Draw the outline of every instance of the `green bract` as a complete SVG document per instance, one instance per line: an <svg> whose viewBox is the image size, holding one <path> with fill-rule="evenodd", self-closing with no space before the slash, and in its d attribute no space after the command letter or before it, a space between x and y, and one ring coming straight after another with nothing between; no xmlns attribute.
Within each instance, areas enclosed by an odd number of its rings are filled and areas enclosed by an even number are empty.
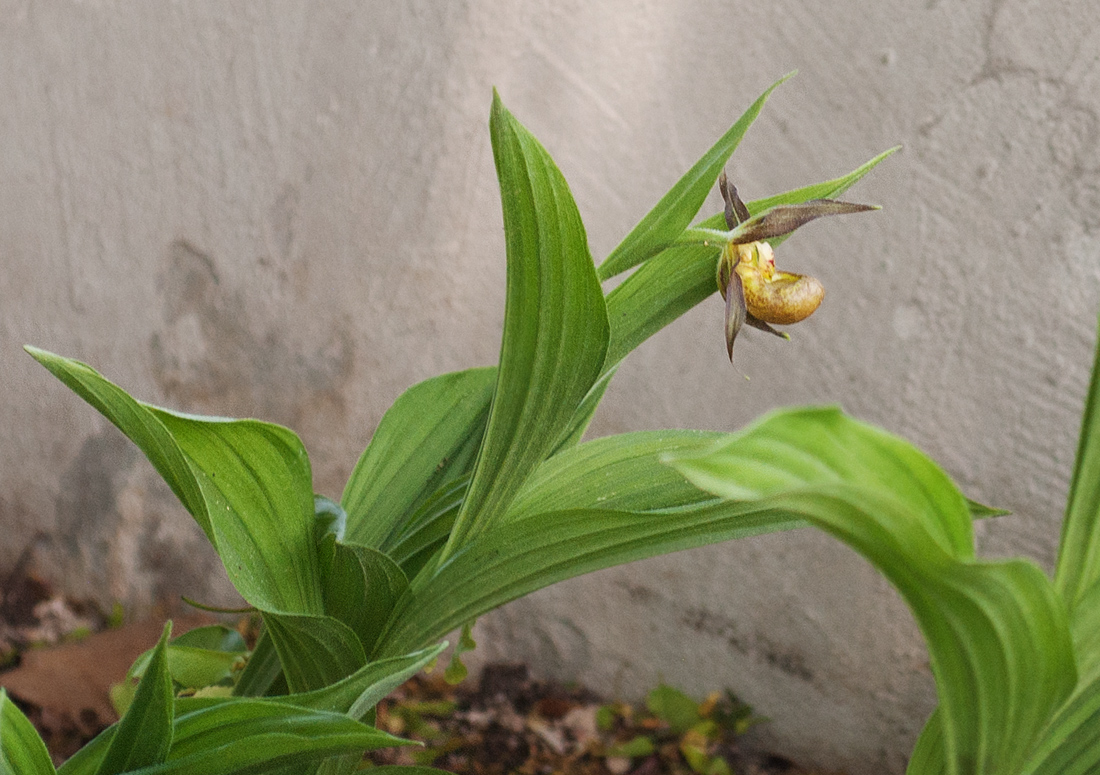
<svg viewBox="0 0 1100 775"><path fill-rule="evenodd" d="M168 631L131 671L142 676L124 717L58 770L65 775L248 773L351 773L365 750L402 742L369 726L377 700L440 654L442 637L495 607L562 579L632 560L763 532L815 524L863 551L907 597L929 642L942 703L918 745L911 772L1082 772L1098 760L1090 747L1100 736L1100 607L1100 543L1094 527L1100 484L1091 398L1056 586L1029 562L984 562L974 557L970 520L991 511L966 500L938 467L910 444L828 408L779 411L738 435L679 430L635 433L579 442L620 361L640 343L714 292L720 242L711 239L726 223L722 212L691 225L720 172L776 84L769 88L597 268L569 187L546 151L493 96L490 129L502 197L507 253L507 296L499 364L443 375L410 387L385 414L337 503L312 493L309 457L295 433L271 423L189 415L142 403L85 364L28 346L30 354L137 443L209 538L237 590L263 617L264 633L252 652L217 628L170 641ZM0 692L0 772L52 773L46 750L22 714ZM839 178L747 204L750 225L846 191L890 151ZM630 269L635 270L605 295L600 282ZM204 684L219 687L192 698L177 693Z"/></svg>

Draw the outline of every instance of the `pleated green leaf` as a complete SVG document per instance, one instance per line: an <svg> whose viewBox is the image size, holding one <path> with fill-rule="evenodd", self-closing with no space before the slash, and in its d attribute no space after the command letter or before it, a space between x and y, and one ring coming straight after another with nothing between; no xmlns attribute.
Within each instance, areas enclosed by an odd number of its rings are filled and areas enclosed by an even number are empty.
<svg viewBox="0 0 1100 775"><path fill-rule="evenodd" d="M666 248L675 241L696 215L715 184L722 169L740 142L745 133L759 115L771 92L795 73L790 73L771 85L714 145L662 198L611 253L599 267L600 280L606 280L639 264Z"/></svg>
<svg viewBox="0 0 1100 775"><path fill-rule="evenodd" d="M201 490L181 450L161 423L142 405L86 364L27 345L24 349L51 373L109 420L137 445L204 531L211 542L217 545L217 540L210 524Z"/></svg>
<svg viewBox="0 0 1100 775"><path fill-rule="evenodd" d="M0 688L0 775L54 775L55 769L51 761L46 745L31 723L8 696L5 689Z"/></svg>
<svg viewBox="0 0 1100 775"><path fill-rule="evenodd" d="M99 411L139 446L210 538L236 588L249 603L263 610L319 614L323 612L319 573L313 539L313 497L309 461L299 439L289 430L269 423L187 415L140 403L86 364L29 347L29 353Z"/></svg>
<svg viewBox="0 0 1100 775"><path fill-rule="evenodd" d="M580 216L564 178L544 148L518 123L495 94L489 128L501 191L507 257L507 287L502 344L496 384L486 432L467 493L443 553L452 554L470 538L488 530L497 522L531 470L551 452L579 405L599 375L606 351L609 326L603 297Z"/></svg>
<svg viewBox="0 0 1100 775"><path fill-rule="evenodd" d="M369 654L379 633L391 614L395 602L408 585L407 579L399 566L390 557L375 549L363 545L335 542L331 537L322 548L325 607L327 614L343 622L356 634L365 652Z"/></svg>
<svg viewBox="0 0 1100 775"><path fill-rule="evenodd" d="M250 604L262 610L302 614L321 614L323 610L319 571L314 540L314 504L311 469L305 449L294 432L280 426L255 420L233 420L193 416L145 405L167 428L189 461L202 492L218 539L216 548L236 589Z"/></svg>
<svg viewBox="0 0 1100 775"><path fill-rule="evenodd" d="M148 667L138 686L133 701L118 724L114 735L96 771L96 775L117 775L160 763L165 761L173 741L174 693L167 660L167 646L172 627L168 622L151 656Z"/></svg>
<svg viewBox="0 0 1100 775"><path fill-rule="evenodd" d="M341 501L349 517L345 540L380 549L387 552L421 502L441 485L468 472L482 438L496 379L496 368L480 368L446 374L422 382L406 390L385 414L347 483Z"/></svg>
<svg viewBox="0 0 1100 775"><path fill-rule="evenodd" d="M285 679L276 649L269 633L264 629L257 641L252 653L233 690L234 695L244 697L259 697L271 694L286 694Z"/></svg>
<svg viewBox="0 0 1100 775"><path fill-rule="evenodd" d="M239 699L183 714L177 718L175 740L167 760L162 764L132 771L131 775L241 775L271 771L279 767L297 766L305 768L330 757L410 743L340 714L306 709L273 701Z"/></svg>
<svg viewBox="0 0 1100 775"><path fill-rule="evenodd" d="M1068 621L1062 602L1038 566L1023 560L993 562L974 559L968 504L946 476L932 462L901 440L832 412L817 410L773 416L755 430L766 428L780 418L790 428L779 434L758 435L747 450L743 438L734 438L707 452L677 457L672 464L699 487L739 502L761 497L786 513L800 516L858 550L890 580L907 601L927 641L940 699L940 716L947 773L1017 773L1035 748L1044 728L1075 685L1076 671Z"/></svg>
<svg viewBox="0 0 1100 775"><path fill-rule="evenodd" d="M715 434L686 431L647 432L599 439L562 452L541 465L520 493L500 526L439 567L435 577L416 579L400 602L377 650L380 655L403 653L426 644L492 608L557 581L621 563L734 538L806 525L799 515L772 507L770 499L790 488L847 479L877 481L922 504L926 514L952 513L956 517L941 524L939 539L959 552L973 546L966 502L938 467L905 442L846 418L835 408L780 412L736 436L742 457L742 501L724 501L686 483L681 475L663 469L662 457L714 445ZM782 466L773 460L774 448L782 444L796 450L799 445L830 450L837 459L823 462L811 454L792 455ZM905 477L912 470L920 477Z"/></svg>
<svg viewBox="0 0 1100 775"><path fill-rule="evenodd" d="M366 662L366 654L360 641L352 629L338 619L328 616L278 614L267 612L263 615L265 626L278 655L290 692L305 692L319 689L339 681L354 673Z"/></svg>
<svg viewBox="0 0 1100 775"><path fill-rule="evenodd" d="M1098 337L1089 388L1082 420L1075 464L1063 526L1055 577L1055 583L1071 611L1075 611L1080 600L1090 588L1100 582L1100 337Z"/></svg>
<svg viewBox="0 0 1100 775"><path fill-rule="evenodd" d="M611 322L611 336L604 369L610 370L643 341L716 292L715 270L721 245L710 246L696 245L673 245L654 255L607 295L608 316ZM840 195L896 150L892 149L875 157L846 175L827 181L747 203L749 212L754 215L780 204L796 204L819 198L830 198ZM701 222L700 226L712 229L725 229L724 215L719 213ZM768 241L775 245L787 238L781 237Z"/></svg>
<svg viewBox="0 0 1100 775"><path fill-rule="evenodd" d="M389 555L401 568L408 578L414 577L427 562L437 549L443 545L450 533L469 486L469 477L465 476L447 483L421 504L414 515L410 518L402 535L391 544Z"/></svg>
<svg viewBox="0 0 1100 775"><path fill-rule="evenodd" d="M436 641L472 619L510 601L559 581L627 562L725 540L802 526L806 523L786 513L757 506L718 504L671 511L631 512L580 509L542 513L533 518L504 523L471 542L428 577L418 577L396 607L389 626L380 637L375 653L380 658L402 653Z"/></svg>
<svg viewBox="0 0 1100 775"><path fill-rule="evenodd" d="M906 769L906 775L945 775L948 769L940 710L936 708L931 715L923 728L912 753Z"/></svg>
<svg viewBox="0 0 1100 775"><path fill-rule="evenodd" d="M507 514L506 521L515 522L549 512L582 509L643 512L713 504L720 500L689 483L684 477L661 461L662 455L701 449L724 437L722 433L688 430L630 432L601 438L559 453L539 466L514 501Z"/></svg>

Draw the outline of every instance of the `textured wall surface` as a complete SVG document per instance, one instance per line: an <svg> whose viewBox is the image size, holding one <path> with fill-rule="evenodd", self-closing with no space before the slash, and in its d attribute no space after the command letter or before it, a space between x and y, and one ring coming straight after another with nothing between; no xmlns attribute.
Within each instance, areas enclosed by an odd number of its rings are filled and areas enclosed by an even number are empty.
<svg viewBox="0 0 1100 775"><path fill-rule="evenodd" d="M737 428L769 408L790 403L839 402L856 415L908 436L939 460L971 496L1016 512L978 528L981 551L1053 560L1100 299L1100 5L1089 0L746 2L416 2L126 3L0 2L0 361L0 573L29 547L37 568L71 591L149 612L184 593L216 602L233 599L215 558L143 459L119 434L18 349L27 342L83 359L146 400L196 412L255 416L293 426L312 453L317 491L335 497L385 408L407 385L436 373L495 361L503 304L503 239L486 122L491 86L553 153L577 197L595 256L601 257L769 83L794 68L801 74L778 90L736 155L731 169L743 194L751 199L840 174L896 143L905 147L849 195L885 206L881 213L811 225L781 248L781 267L818 276L829 290L824 307L786 343L750 332L739 339L737 367L725 362L719 300L703 305L644 345L620 370L591 434L660 427ZM934 699L925 650L903 604L867 564L826 537L802 530L674 555L558 585L482 620L479 657L527 658L544 674L580 679L603 691L637 696L661 678L696 694L729 685L773 721L764 732L791 753L854 772L898 772Z"/></svg>

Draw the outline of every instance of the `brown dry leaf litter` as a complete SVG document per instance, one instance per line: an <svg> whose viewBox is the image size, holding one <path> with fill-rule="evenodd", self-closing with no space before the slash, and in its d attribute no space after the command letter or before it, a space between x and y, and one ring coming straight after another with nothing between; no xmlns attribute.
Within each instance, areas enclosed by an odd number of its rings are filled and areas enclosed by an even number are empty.
<svg viewBox="0 0 1100 775"><path fill-rule="evenodd" d="M667 722L644 709L623 703L607 703L587 690L531 679L524 664L486 665L479 681L451 687L439 675L420 675L405 684L378 706L377 726L394 734L423 742L425 746L380 750L367 755L375 764L424 764L464 775L631 775L693 774L731 772L740 775L826 775L821 771L803 769L786 758L754 749L731 729L712 730L704 741L697 732L674 733ZM723 710L742 715L745 706L730 708L731 699L713 697L702 705L719 719ZM695 760L700 769L692 769L684 753L693 746L704 751L705 761Z"/></svg>

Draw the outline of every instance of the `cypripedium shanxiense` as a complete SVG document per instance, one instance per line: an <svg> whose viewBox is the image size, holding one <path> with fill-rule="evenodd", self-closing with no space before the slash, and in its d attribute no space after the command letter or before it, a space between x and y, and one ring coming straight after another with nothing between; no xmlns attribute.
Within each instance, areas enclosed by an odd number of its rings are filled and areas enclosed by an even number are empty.
<svg viewBox="0 0 1100 775"><path fill-rule="evenodd" d="M724 172L719 179L719 187L725 203L725 219L730 232L717 266L718 287L726 303L725 333L728 353L731 361L734 342L743 325L748 325L784 338L789 337L773 328L771 324L783 325L801 322L816 310L824 297L824 288L816 278L781 271L776 268L772 246L765 240L791 233L800 226L818 217L879 209L873 206L822 199L811 200L800 204L776 206L752 217Z"/></svg>

